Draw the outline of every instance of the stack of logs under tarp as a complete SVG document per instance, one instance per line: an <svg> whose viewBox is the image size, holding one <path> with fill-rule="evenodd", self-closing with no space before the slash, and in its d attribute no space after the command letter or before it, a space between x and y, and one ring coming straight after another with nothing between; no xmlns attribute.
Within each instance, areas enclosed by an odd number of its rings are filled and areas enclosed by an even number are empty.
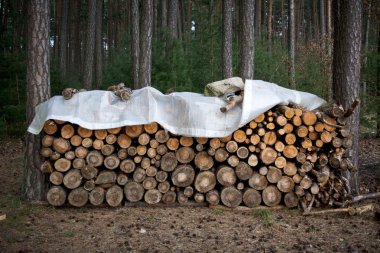
<svg viewBox="0 0 380 253"><path fill-rule="evenodd" d="M46 160L40 169L48 174L51 186L47 194L47 201L54 206L61 206L67 203L78 208L88 203L96 206L105 203L111 206L118 206L133 202L145 202L149 204L166 203L174 203L185 204L189 201L196 203L206 202L212 205L222 204L229 207L243 206L254 207L259 205L274 206L281 204L291 207L300 205L304 208L314 206L333 205L343 201L349 190L341 173L352 167L345 150L353 145L349 129L345 126L344 111L337 106L324 111L305 111L295 106L277 106L258 117L229 136L222 138L196 138L174 135L165 131L157 123L103 130L89 130L70 123L54 120L47 121L44 127L41 154Z"/></svg>

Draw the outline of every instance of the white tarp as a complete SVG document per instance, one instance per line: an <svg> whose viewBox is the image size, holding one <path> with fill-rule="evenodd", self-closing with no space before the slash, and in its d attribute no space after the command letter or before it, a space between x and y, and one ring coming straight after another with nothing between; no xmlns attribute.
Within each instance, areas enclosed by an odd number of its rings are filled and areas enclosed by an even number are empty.
<svg viewBox="0 0 380 253"><path fill-rule="evenodd" d="M222 137L226 136L267 110L278 104L284 104L293 103L298 104L310 110L315 109L324 104L324 100L312 94L283 88L275 84L259 80L249 80L245 82L243 103L224 114L220 110L226 103L218 97L208 97L200 94L187 92L176 92L169 95L165 95L150 86L138 90L134 90L132 95L128 101L123 102L111 92L98 90L77 93L70 100L66 100L61 96L56 96L41 104L36 107L36 116L27 131L31 133L39 134L46 120L53 119L67 121L89 129L105 129L131 125L138 125L157 122L167 130L178 135L198 137Z"/></svg>

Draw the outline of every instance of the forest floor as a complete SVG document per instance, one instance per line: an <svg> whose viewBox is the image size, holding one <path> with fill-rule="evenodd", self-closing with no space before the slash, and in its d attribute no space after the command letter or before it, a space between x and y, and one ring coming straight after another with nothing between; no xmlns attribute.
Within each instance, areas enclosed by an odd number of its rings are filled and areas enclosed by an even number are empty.
<svg viewBox="0 0 380 253"><path fill-rule="evenodd" d="M23 170L23 145L20 139L2 139L0 143L0 215L6 213L6 219L0 222L0 252L137 252L297 252L380 252L380 219L372 214L353 216L346 214L340 214L304 217L298 209L272 211L262 210L239 211L220 208L194 207L125 207L115 208L99 207L69 208L71 207L56 208L41 204L30 204L21 199L21 189ZM371 192L380 191L380 139L367 139L361 141L361 192Z"/></svg>

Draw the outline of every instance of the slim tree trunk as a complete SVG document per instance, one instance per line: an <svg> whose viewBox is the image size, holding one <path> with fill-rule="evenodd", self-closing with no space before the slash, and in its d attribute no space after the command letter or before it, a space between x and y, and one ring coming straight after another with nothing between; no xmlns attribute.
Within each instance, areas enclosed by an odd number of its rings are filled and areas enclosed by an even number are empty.
<svg viewBox="0 0 380 253"><path fill-rule="evenodd" d="M102 57L103 53L103 42L102 37L103 5L103 0L97 0L96 15L96 25L95 52L96 56L95 65L95 86L98 90L100 88L102 81L103 61Z"/></svg>
<svg viewBox="0 0 380 253"><path fill-rule="evenodd" d="M140 37L139 20L139 1L137 0L132 0L131 3L131 41L132 73L132 79L134 89L139 87L139 57L140 49L139 45Z"/></svg>
<svg viewBox="0 0 380 253"><path fill-rule="evenodd" d="M320 31L321 37L322 49L324 50L326 47L326 40L325 36L326 36L325 17L325 1L327 0L320 0Z"/></svg>
<svg viewBox="0 0 380 253"><path fill-rule="evenodd" d="M168 13L168 27L169 31L173 38L178 38L178 19L177 14L178 16L178 0L169 0Z"/></svg>
<svg viewBox="0 0 380 253"><path fill-rule="evenodd" d="M290 18L289 25L289 45L290 65L290 74L289 83L290 87L294 89L296 88L295 77L295 42L296 38L295 29L295 19L294 0L289 0L289 20Z"/></svg>
<svg viewBox="0 0 380 253"><path fill-rule="evenodd" d="M360 60L361 54L362 2L354 0L347 0L345 1L334 1L334 47L333 70L333 91L334 99L347 110L355 98L359 97L360 89ZM349 119L348 123L351 127L353 139L352 152L352 161L355 169L350 176L349 172L345 175L350 179L352 189L354 193L359 193L358 175L359 175L359 134L359 123L360 107L356 107L354 113Z"/></svg>
<svg viewBox="0 0 380 253"><path fill-rule="evenodd" d="M270 55L272 52L272 10L273 2L272 0L268 0L268 51Z"/></svg>
<svg viewBox="0 0 380 253"><path fill-rule="evenodd" d="M161 0L161 29L166 28L167 26L168 21L167 20L168 11L167 8L168 5L167 0Z"/></svg>
<svg viewBox="0 0 380 253"><path fill-rule="evenodd" d="M140 87L145 87L151 85L151 64L152 44L153 16L153 0L145 0L142 4L142 21L141 25L140 44L140 67L139 71Z"/></svg>
<svg viewBox="0 0 380 253"><path fill-rule="evenodd" d="M27 56L27 107L26 117L28 126L32 122L34 115L34 109L38 104L47 100L50 96L50 81L49 58L49 51L50 47L49 43L50 11L50 0L30 0L28 3L28 21ZM42 162L41 157L39 153L41 140L41 136L27 133L25 143L26 150L25 153L25 165L24 172L23 193L27 200L40 200L44 199L46 190L45 178L40 169Z"/></svg>
<svg viewBox="0 0 380 253"><path fill-rule="evenodd" d="M59 53L59 65L60 75L61 79L66 76L67 57L68 31L67 27L68 25L68 0L61 0L61 13L60 28L60 32Z"/></svg>
<svg viewBox="0 0 380 253"><path fill-rule="evenodd" d="M332 87L332 77L333 73L332 66L333 43L332 34L332 0L327 0L327 38L328 60L329 58L328 65L329 63L328 70L328 81L327 86L328 92L328 96L327 98L329 102L331 102L333 98Z"/></svg>
<svg viewBox="0 0 380 253"><path fill-rule="evenodd" d="M80 17L81 1L73 0L71 0L70 3L70 41L69 54L70 56L69 67L68 67L70 74L77 78L79 77L81 66L81 56L80 33Z"/></svg>
<svg viewBox="0 0 380 253"><path fill-rule="evenodd" d="M367 15L365 32L364 49L364 56L363 63L364 67L367 67L368 61L368 57L369 37L370 30L371 14L371 7L372 3L373 2L369 1L367 9ZM363 105L365 108L366 104L367 88L367 80L365 80L364 77L362 90L363 94L362 99Z"/></svg>
<svg viewBox="0 0 380 253"><path fill-rule="evenodd" d="M53 60L56 61L59 59L59 53L60 35L61 37L60 32L61 14L61 0L56 0L55 5L55 26L54 43Z"/></svg>
<svg viewBox="0 0 380 253"><path fill-rule="evenodd" d="M256 0L255 3L255 24L256 36L257 38L261 38L261 10L262 0Z"/></svg>
<svg viewBox="0 0 380 253"><path fill-rule="evenodd" d="M254 0L246 0L241 3L239 11L240 11L240 31L241 29L240 36L240 76L244 79L253 79L254 73Z"/></svg>
<svg viewBox="0 0 380 253"><path fill-rule="evenodd" d="M95 36L96 14L96 0L89 0L88 3L88 13L86 41L86 52L84 64L84 72L83 74L84 78L83 82L86 89L91 90L92 88L93 77L94 61Z"/></svg>
<svg viewBox="0 0 380 253"><path fill-rule="evenodd" d="M232 68L232 0L223 0L223 46L222 65L223 77L224 79L232 77L233 73Z"/></svg>
<svg viewBox="0 0 380 253"><path fill-rule="evenodd" d="M281 5L281 23L282 35L281 33L282 41L282 46L285 48L287 46L286 37L286 28L285 13L284 0L282 0Z"/></svg>

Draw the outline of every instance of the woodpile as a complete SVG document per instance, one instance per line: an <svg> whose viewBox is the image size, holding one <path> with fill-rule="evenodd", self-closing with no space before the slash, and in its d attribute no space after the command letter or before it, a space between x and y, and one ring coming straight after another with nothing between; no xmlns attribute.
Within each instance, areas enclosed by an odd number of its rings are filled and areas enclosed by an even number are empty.
<svg viewBox="0 0 380 253"><path fill-rule="evenodd" d="M346 180L342 176L344 171L352 169L348 151L352 144L352 137L349 129L345 122L345 112L339 107L335 106L322 111L306 111L296 106L286 106L280 105L266 112L232 134L223 138L197 138L174 135L166 131L157 123L100 130L91 130L66 122L55 120L48 120L45 124L40 155L46 158L40 170L48 174L51 186L47 194L47 201L54 206L61 206L67 203L78 208L88 203L96 206L105 203L114 207L124 203L144 201L149 204L168 203L207 202L211 205L222 204L229 207L235 207L242 205L253 207L260 205L273 206L283 204L290 208L298 205L309 210L313 206L333 205L343 202L350 193Z"/></svg>

